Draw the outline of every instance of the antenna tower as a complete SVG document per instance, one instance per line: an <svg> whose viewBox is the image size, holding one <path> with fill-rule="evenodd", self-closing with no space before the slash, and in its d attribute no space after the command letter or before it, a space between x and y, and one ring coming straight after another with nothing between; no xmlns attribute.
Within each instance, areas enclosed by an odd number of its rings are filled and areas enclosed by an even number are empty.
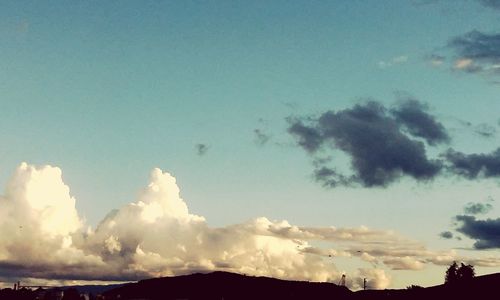
<svg viewBox="0 0 500 300"><path fill-rule="evenodd" d="M346 275L344 274L342 274L342 276L338 284L340 286L344 286L346 285L345 278L346 280Z"/></svg>

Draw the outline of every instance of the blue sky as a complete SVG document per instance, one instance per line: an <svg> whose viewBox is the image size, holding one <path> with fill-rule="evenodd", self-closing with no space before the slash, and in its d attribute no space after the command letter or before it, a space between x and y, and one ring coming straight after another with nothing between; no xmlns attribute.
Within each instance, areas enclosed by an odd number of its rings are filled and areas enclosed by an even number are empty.
<svg viewBox="0 0 500 300"><path fill-rule="evenodd" d="M395 230L436 250L459 249L471 257L497 256L499 244L486 250L473 249L474 237L466 234L461 240L440 238L439 233L453 230L454 216L462 214L465 203L486 203L499 198L498 176L472 180L450 173L422 183L406 175L384 187L345 186L326 188L312 178L314 157L297 145L297 137L289 133L290 118L314 119L327 111L347 110L371 98L389 109L399 100L410 97L428 105L427 112L443 125L451 138L450 143L427 148L428 157L436 159L449 148L465 153L491 153L500 146L498 142L499 121L498 72L468 71L467 66L483 63L494 69L498 62L499 54L469 62L450 41L474 30L496 37L500 26L500 11L486 1L388 1L121 1L77 1L71 2L5 1L0 4L0 137L0 182L5 186L19 163L57 166L63 170L63 180L71 189L79 214L94 228L110 210L124 206L133 201L147 180L150 170L157 167L174 175L190 211L205 217L209 226L227 226L262 216L303 226L367 227L384 230ZM394 277L392 286L401 287L411 283L427 285L441 283L445 269L434 265L423 270L411 271L385 270ZM319 156L332 156L335 167L351 172L349 152L327 148ZM365 261L345 261L341 258L337 268L355 269ZM491 268L477 267L479 274L500 271L498 264ZM500 211L492 201L493 209L484 218L496 219ZM202 156L197 153L196 144L207 145L207 150ZM259 144L255 129L266 138ZM477 132L482 130L491 133L487 137Z"/></svg>

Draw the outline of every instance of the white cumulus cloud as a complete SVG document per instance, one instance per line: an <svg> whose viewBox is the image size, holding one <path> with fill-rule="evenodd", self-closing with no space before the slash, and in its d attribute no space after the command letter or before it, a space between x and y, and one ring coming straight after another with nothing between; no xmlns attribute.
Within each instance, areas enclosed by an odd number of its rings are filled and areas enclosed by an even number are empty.
<svg viewBox="0 0 500 300"><path fill-rule="evenodd" d="M254 275L269 276L285 279L338 282L341 274L332 263L331 257L343 257L347 259L358 259L361 264L369 263L377 268L354 270L347 274L348 283L351 288L362 288L362 278L368 278L370 288L384 288L390 286L390 275L385 273L387 269L421 270L426 263L440 265L455 259L467 260L453 252L437 252L429 250L419 243L402 237L395 232L384 230L374 230L364 226L353 228L321 227L300 227L285 221L274 221L261 217L242 223L221 227L210 227L203 217L190 213L173 176L156 168L152 171L147 185L131 203L111 212L93 229L85 225L75 207L75 198L71 195L69 187L63 182L61 169L50 166L34 166L22 163L16 170L0 199L0 279L24 278L29 281L105 280L112 281L138 280L143 278L220 270ZM500 260L494 256L475 260L478 265L499 266Z"/></svg>

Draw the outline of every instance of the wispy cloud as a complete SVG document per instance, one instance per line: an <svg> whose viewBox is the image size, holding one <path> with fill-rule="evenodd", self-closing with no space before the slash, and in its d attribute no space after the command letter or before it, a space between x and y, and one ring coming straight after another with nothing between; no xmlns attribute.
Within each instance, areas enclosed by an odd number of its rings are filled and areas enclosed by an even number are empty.
<svg viewBox="0 0 500 300"><path fill-rule="evenodd" d="M431 65L435 67L439 67L443 65L446 59L446 57L441 55L435 54L433 54L426 56L426 58L425 58Z"/></svg>
<svg viewBox="0 0 500 300"><path fill-rule="evenodd" d="M490 138L495 136L497 132L496 128L490 125L485 123L483 123L476 125L474 128L474 132L479 135L486 138Z"/></svg>
<svg viewBox="0 0 500 300"><path fill-rule="evenodd" d="M453 68L456 70L471 73L480 73L486 75L496 75L500 74L500 34L490 34L481 32L477 30L474 30L452 39L448 44L449 47L455 51L455 56Z"/></svg>
<svg viewBox="0 0 500 300"><path fill-rule="evenodd" d="M266 144L271 138L271 136L263 131L262 129L254 129L254 140L257 145L262 146Z"/></svg>
<svg viewBox="0 0 500 300"><path fill-rule="evenodd" d="M493 208L493 206L489 203L483 203L477 202L479 203L475 203L469 202L464 208L464 212L467 214L475 215L480 214L485 214L492 210Z"/></svg>
<svg viewBox="0 0 500 300"><path fill-rule="evenodd" d="M402 56L397 56L392 58L388 60L382 60L377 63L378 67L384 69L384 68L388 68L396 65L400 65L405 63L408 62L408 56L406 55L400 55Z"/></svg>

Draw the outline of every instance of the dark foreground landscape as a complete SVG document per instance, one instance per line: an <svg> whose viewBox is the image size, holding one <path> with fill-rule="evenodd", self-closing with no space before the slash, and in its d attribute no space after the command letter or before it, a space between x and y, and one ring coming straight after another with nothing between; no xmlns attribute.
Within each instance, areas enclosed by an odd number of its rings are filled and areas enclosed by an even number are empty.
<svg viewBox="0 0 500 300"><path fill-rule="evenodd" d="M83 286L60 288L53 290L34 289L30 290L23 288L19 290L5 289L0 291L0 299L17 300L30 300L34 299L47 300L55 299L59 300L104 299L108 300L145 299L155 300L164 299L215 299L310 299L369 299L499 299L500 273L476 277L469 281L456 284L441 285L425 288L414 286L408 289L392 290L369 290L353 292L345 287L330 283L319 283L281 280L267 277L256 277L224 272L214 272L207 274L198 274L142 280L138 282L117 286Z"/></svg>
<svg viewBox="0 0 500 300"><path fill-rule="evenodd" d="M216 272L208 274L196 274L185 276L144 280L137 283L128 284L104 293L106 299L233 299L499 299L500 273L477 277L467 282L449 285L442 285L426 288L415 287L407 289L395 290L370 290L353 292L345 287L330 283L318 283L280 280L266 277L255 277L223 272Z"/></svg>

